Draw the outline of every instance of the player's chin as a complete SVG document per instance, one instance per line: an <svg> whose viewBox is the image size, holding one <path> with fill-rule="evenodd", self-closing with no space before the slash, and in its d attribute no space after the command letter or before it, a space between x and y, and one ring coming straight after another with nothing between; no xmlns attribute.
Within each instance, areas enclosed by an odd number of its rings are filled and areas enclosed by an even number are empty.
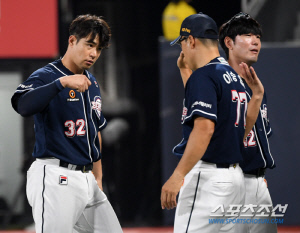
<svg viewBox="0 0 300 233"><path fill-rule="evenodd" d="M256 63L258 59L258 56L250 56L252 57L248 58L249 62L252 63Z"/></svg>
<svg viewBox="0 0 300 233"><path fill-rule="evenodd" d="M94 64L91 64L87 65L83 65L82 68L84 69L88 69L92 67L93 65Z"/></svg>

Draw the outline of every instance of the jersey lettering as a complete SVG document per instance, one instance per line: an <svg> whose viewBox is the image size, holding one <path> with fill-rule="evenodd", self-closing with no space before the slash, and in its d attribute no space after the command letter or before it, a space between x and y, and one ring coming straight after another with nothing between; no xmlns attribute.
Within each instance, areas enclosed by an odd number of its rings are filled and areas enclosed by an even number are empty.
<svg viewBox="0 0 300 233"><path fill-rule="evenodd" d="M239 81L236 79L238 78L239 80L241 85L245 88L244 84L241 77L238 74L237 76L231 71L230 70L230 74L227 70L225 74L223 74L223 78L227 84L229 84L234 81L235 82Z"/></svg>
<svg viewBox="0 0 300 233"><path fill-rule="evenodd" d="M86 132L85 127L85 121L82 119L78 119L75 125L74 121L70 120L66 121L64 125L64 126L68 128L68 131L65 131L65 135L68 137L74 137L75 135L75 131L77 126L78 128L76 132L76 135L79 136L84 136Z"/></svg>
<svg viewBox="0 0 300 233"><path fill-rule="evenodd" d="M239 92L239 93L235 90L233 90L231 91L232 95L232 100L233 102L237 102L237 109L236 113L237 115L235 125L237 128L239 125L240 118L241 112L241 104L244 104L243 118L244 122L244 128L246 125L246 117L247 101L247 97L245 92Z"/></svg>

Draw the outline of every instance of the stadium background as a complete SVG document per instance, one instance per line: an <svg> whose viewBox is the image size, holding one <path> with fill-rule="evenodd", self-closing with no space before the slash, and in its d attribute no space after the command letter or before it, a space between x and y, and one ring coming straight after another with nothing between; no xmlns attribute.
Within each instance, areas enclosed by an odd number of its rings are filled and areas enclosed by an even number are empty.
<svg viewBox="0 0 300 233"><path fill-rule="evenodd" d="M112 43L109 50L105 50L92 70L102 86L103 100L103 111L110 124L103 133L103 156L104 188L123 227L170 226L172 222L174 211L161 211L159 198L162 184L168 178L177 162L176 158L171 154L171 149L180 139L180 120L183 91L179 74L176 67L176 61L180 48L170 48L162 36L161 18L164 7L168 4L167 0L140 1L132 0L91 0L87 1L73 0L48 0L47 3L36 0L24 1L18 0L0 1L0 97L1 101L0 128L2 133L0 137L0 228L5 229L22 229L32 223L31 210L25 197L25 181L26 171L32 160L31 154L34 142L33 121L31 117L23 119L14 112L10 105L10 97L17 85L28 77L34 70L63 55L67 48L68 26L73 18L80 14L90 13L104 16L112 28ZM297 65L300 57L300 36L299 1L293 0L283 3L279 0L265 0L258 13L251 8L264 30L263 47L258 63L254 65L268 92L269 114L274 134L271 139L271 150L277 163L277 168L266 175L274 204L290 204L284 219L284 226L300 226L299 213L299 183L300 172L298 168L300 162L297 144L300 111L297 105L300 95L298 91L299 82ZM258 2L237 0L225 1L212 0L208 1L195 0L190 3L197 11L201 11L214 18L219 26L240 11L245 2Z"/></svg>

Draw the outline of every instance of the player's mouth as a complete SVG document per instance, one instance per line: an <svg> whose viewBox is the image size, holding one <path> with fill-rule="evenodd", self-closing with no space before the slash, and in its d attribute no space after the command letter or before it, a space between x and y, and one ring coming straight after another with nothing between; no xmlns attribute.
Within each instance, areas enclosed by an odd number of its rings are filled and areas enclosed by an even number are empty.
<svg viewBox="0 0 300 233"><path fill-rule="evenodd" d="M253 49L249 51L253 52L251 53L258 54L258 49Z"/></svg>
<svg viewBox="0 0 300 233"><path fill-rule="evenodd" d="M91 60L86 60L85 62L89 65L93 65L94 62Z"/></svg>

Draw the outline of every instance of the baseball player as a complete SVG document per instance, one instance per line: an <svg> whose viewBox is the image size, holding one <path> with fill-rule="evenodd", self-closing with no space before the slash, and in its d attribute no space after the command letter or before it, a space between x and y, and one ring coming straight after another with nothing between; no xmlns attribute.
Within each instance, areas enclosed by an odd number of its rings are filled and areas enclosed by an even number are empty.
<svg viewBox="0 0 300 233"><path fill-rule="evenodd" d="M92 74L87 71L98 59L103 48L107 48L111 34L109 26L102 18L92 15L82 15L74 19L69 28L70 34L67 51L63 57L35 71L24 83L19 85L12 98L12 107L23 116L34 116L36 140L33 155L36 159L28 171L26 192L29 203L32 207L33 216L35 223L36 232L57 232L72 233L74 228L77 232L109 232L114 233L123 232L115 213L102 189L101 142L101 136L100 132L107 124L102 112L102 101L98 82Z"/></svg>
<svg viewBox="0 0 300 233"><path fill-rule="evenodd" d="M183 140L173 149L173 153L181 158L179 163L172 175L162 188L161 203L163 209L173 208L177 205L174 228L174 233L191 232L234 232L234 224L209 224L210 215L216 207L222 205L225 210L229 209L229 204L242 204L244 200L244 194L243 173L238 163L242 160L241 150L243 145L243 138L248 134L245 130L247 105L247 99L243 80L228 64L224 58L220 57L218 47L218 29L214 20L203 13L188 16L182 23L179 37L170 44L181 44L182 50L177 62L185 88L185 98L183 102L183 110L181 122L183 127ZM263 87L255 74L250 72L246 64L240 64L256 99L249 104L249 112L257 115L263 94ZM180 189L178 206L175 199ZM233 216L220 219L226 220L238 217ZM220 209L213 214L224 214Z"/></svg>
<svg viewBox="0 0 300 233"><path fill-rule="evenodd" d="M268 188L264 179L266 168L274 169L275 163L270 151L268 139L272 133L267 112L267 102L266 95L265 93L263 99L256 123L244 142L243 154L244 160L240 165L244 173L246 193L245 200L245 205L256 205L255 211L259 211L261 205L268 205L272 208L272 202ZM220 38L220 43L226 54L229 63L239 75L243 77L239 64L240 62L244 62L250 67L253 63L257 62L258 57L261 47L261 40L262 32L261 27L258 22L245 13L239 13L233 17L226 23L222 25L219 32ZM277 232L277 227L276 222L272 224L242 224L246 228L241 232L249 232L253 233L264 232L272 233ZM253 97L250 88L245 84L248 102ZM261 213L248 211L252 218L267 218L265 217L260 217ZM272 217L268 217L270 223L272 222Z"/></svg>

